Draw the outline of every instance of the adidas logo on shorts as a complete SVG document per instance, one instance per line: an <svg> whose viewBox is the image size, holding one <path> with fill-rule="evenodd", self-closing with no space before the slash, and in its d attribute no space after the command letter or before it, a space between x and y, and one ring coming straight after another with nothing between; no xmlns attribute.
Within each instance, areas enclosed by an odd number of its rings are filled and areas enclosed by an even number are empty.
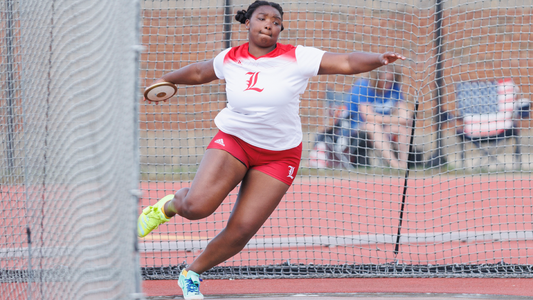
<svg viewBox="0 0 533 300"><path fill-rule="evenodd" d="M221 145L225 147L225 145L223 141L223 139L218 139L213 142Z"/></svg>

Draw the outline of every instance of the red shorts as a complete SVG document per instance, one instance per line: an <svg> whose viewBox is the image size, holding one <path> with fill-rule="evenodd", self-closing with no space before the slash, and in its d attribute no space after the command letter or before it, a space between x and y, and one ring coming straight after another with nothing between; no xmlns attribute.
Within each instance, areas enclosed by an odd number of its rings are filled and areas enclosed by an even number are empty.
<svg viewBox="0 0 533 300"><path fill-rule="evenodd" d="M264 173L289 185L291 185L298 171L302 153L302 144L294 148L286 150L278 151L268 150L253 146L232 135L219 131L208 145L207 149L220 149L226 151L243 163L249 169L254 169Z"/></svg>

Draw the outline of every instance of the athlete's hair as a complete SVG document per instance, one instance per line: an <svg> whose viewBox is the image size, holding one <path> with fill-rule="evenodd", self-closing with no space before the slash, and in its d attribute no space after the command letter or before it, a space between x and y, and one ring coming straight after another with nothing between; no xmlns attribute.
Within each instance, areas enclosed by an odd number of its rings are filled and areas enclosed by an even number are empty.
<svg viewBox="0 0 533 300"><path fill-rule="evenodd" d="M270 6L278 10L282 18L283 18L283 9L278 3L266 1L261 1L257 0L250 5L247 10L238 10L235 16L235 19L242 24L245 24L246 20L250 19L256 9L261 6ZM283 25L281 25L281 31L285 30L284 29Z"/></svg>
<svg viewBox="0 0 533 300"><path fill-rule="evenodd" d="M375 69L369 73L369 86L373 88L377 88L377 82L384 79L381 79L388 73L392 74L393 76L393 86L401 84L402 78L402 74L400 66L396 64L389 64L382 67Z"/></svg>

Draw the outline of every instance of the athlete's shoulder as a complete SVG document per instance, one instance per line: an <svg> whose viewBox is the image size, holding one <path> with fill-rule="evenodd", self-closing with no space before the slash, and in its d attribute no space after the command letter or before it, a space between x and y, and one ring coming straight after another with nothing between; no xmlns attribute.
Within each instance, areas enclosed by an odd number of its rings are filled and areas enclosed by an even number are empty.
<svg viewBox="0 0 533 300"><path fill-rule="evenodd" d="M290 44L284 44L278 43L276 49L279 50L280 53L286 53L292 51L294 51L296 48L297 47Z"/></svg>
<svg viewBox="0 0 533 300"><path fill-rule="evenodd" d="M326 51L324 51L315 47L313 47L298 45L295 50L296 59L306 65L315 66L321 62L323 56ZM316 75L318 74L312 74L314 75L312 76ZM316 71L318 72L318 68Z"/></svg>
<svg viewBox="0 0 533 300"><path fill-rule="evenodd" d="M278 57L283 59L287 59L293 61L297 60L296 59L296 51L297 47L294 46L289 44L284 44L278 43L275 50L268 54L272 54L271 58L272 57Z"/></svg>
<svg viewBox="0 0 533 300"><path fill-rule="evenodd" d="M237 62L241 59L249 59L250 57L248 50L248 43L245 43L245 44L238 46L230 48L226 53L224 59L224 63L226 63L230 61Z"/></svg>
<svg viewBox="0 0 533 300"><path fill-rule="evenodd" d="M312 46L307 46L299 45L296 47L296 51L299 53L304 53L308 55L317 55L322 56L326 51L323 50Z"/></svg>
<svg viewBox="0 0 533 300"><path fill-rule="evenodd" d="M275 49L266 55L257 58L253 56L249 53L249 43L245 43L235 47L231 47L225 56L224 62L232 61L237 63L241 60L255 60L267 58L284 58L295 59L295 51L296 47L289 44L285 44L277 43Z"/></svg>

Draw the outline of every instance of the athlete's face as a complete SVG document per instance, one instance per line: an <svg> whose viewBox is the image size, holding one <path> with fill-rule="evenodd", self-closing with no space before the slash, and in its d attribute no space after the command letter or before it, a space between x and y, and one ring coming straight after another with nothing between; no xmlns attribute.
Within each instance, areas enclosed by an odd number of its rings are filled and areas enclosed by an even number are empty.
<svg viewBox="0 0 533 300"><path fill-rule="evenodd" d="M261 48L270 47L276 44L282 27L282 19L278 10L273 7L266 5L256 8L250 19L246 20L246 27L249 31L249 42L254 44Z"/></svg>

